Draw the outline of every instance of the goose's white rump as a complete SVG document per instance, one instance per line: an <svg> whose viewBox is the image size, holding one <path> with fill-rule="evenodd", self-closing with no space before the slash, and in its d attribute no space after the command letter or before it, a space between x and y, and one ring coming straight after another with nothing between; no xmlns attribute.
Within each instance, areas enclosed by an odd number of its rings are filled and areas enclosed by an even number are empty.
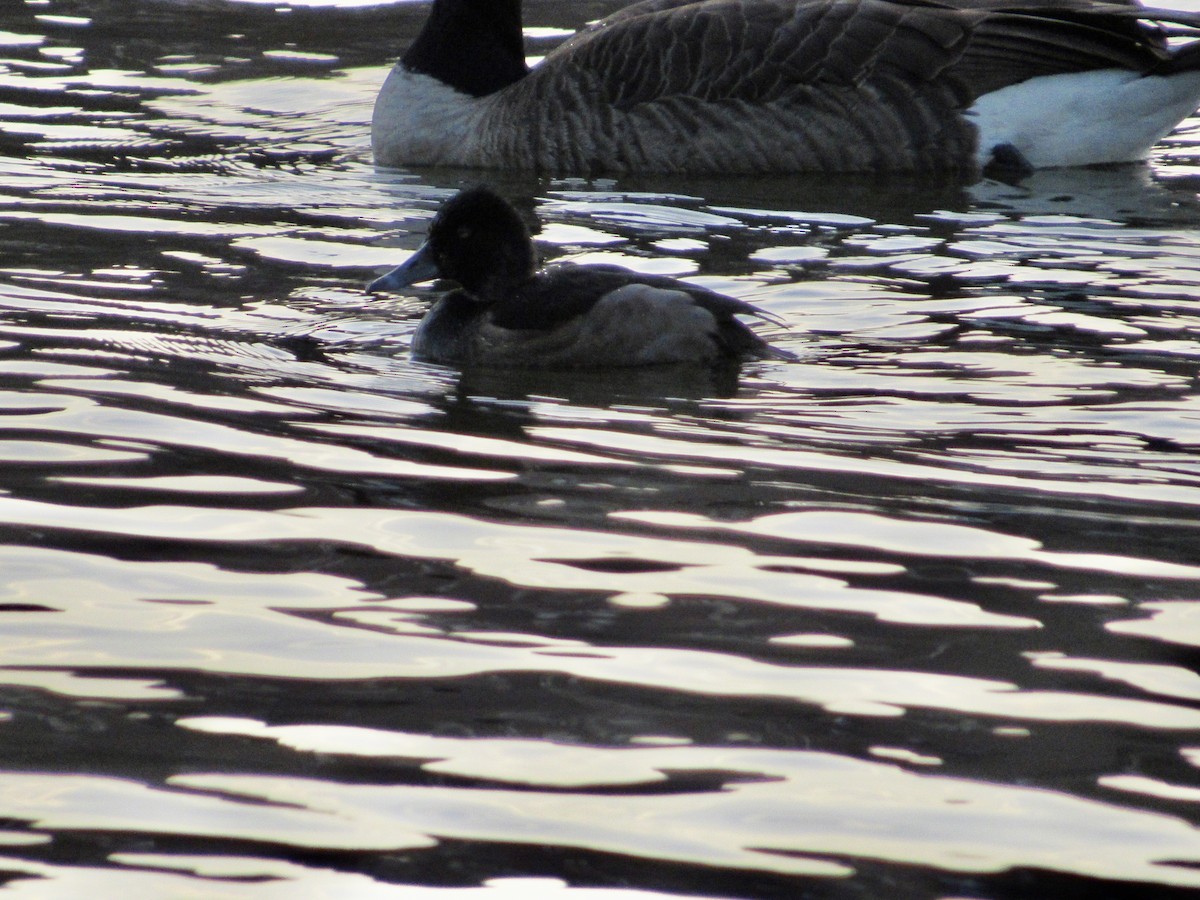
<svg viewBox="0 0 1200 900"><path fill-rule="evenodd" d="M1066 167L1135 161L1144 158L1154 145L1197 108L1200 91L1200 71L1189 71L1170 76L1142 76L1120 68L1036 78L981 96L965 114L978 127L978 164L985 167L995 146L1012 146L1032 168Z"/></svg>
<svg viewBox="0 0 1200 900"><path fill-rule="evenodd" d="M977 171L995 161L1044 168L1142 159L1152 145L1200 105L1200 41L1168 43L1168 35L1200 37L1200 13L1151 10L1125 0L654 0L633 5L583 30L528 71L522 54L519 0L434 0L425 29L382 85L372 121L376 161L385 165L444 165L581 174L608 172L703 174L808 172Z"/></svg>

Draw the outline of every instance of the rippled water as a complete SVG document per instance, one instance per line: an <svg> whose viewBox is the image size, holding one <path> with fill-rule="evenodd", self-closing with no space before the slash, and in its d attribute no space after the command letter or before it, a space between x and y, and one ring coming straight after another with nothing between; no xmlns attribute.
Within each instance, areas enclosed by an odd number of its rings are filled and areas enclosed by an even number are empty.
<svg viewBox="0 0 1200 900"><path fill-rule="evenodd" d="M460 373L406 357L423 299L370 299L362 285L416 246L437 203L476 174L373 169L367 127L374 90L426 11L420 3L25 0L0 11L0 891L28 897L481 897L1132 898L1193 896L1200 883L1200 393L1200 119L1164 143L1148 166L1040 174L1019 184L805 179L702 181L493 179L542 223L541 253L678 274L761 304L788 323L765 331L801 358L728 372ZM616 3L530 2L526 18L534 54Z"/></svg>

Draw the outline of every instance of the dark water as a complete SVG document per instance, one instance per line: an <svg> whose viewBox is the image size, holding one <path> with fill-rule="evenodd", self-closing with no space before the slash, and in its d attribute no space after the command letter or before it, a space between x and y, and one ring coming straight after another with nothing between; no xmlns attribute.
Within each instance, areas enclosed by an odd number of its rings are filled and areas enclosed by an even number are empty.
<svg viewBox="0 0 1200 900"><path fill-rule="evenodd" d="M541 221L543 256L600 259L690 277L765 306L790 326L763 329L801 359L712 371L468 375L409 360L404 349L425 301L368 299L361 285L416 246L435 206L472 174L373 169L367 138L371 101L389 63L425 15L423 3L7 2L0 27L0 893L43 898L636 898L666 896L853 898L1142 898L1195 896L1200 879L1200 409L1200 120L1189 121L1145 166L1039 175L1017 185L779 179L688 182L495 179ZM617 4L528 1L531 53Z"/></svg>

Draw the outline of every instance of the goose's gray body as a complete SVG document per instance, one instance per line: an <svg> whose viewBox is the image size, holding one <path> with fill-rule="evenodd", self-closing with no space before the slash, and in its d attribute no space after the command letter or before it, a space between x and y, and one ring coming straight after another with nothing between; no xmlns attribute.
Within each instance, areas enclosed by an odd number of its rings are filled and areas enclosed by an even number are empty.
<svg viewBox="0 0 1200 900"><path fill-rule="evenodd" d="M447 165L582 174L627 172L701 174L958 170L977 171L1000 153L1034 167L1135 160L1200 104L1200 52L1193 45L1171 50L1155 26L1139 23L1139 18L1195 27L1200 17L1093 0L651 0L633 5L585 29L526 72L520 53L519 0L436 0L424 34L389 75L375 105L373 143L377 162L387 165Z"/></svg>

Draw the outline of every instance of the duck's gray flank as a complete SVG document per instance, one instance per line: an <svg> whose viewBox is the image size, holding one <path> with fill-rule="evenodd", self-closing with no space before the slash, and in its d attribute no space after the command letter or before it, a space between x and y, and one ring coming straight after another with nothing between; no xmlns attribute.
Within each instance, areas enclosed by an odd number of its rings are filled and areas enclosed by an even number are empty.
<svg viewBox="0 0 1200 900"><path fill-rule="evenodd" d="M424 30L391 72L376 103L372 139L378 163L393 165L454 165L585 174L601 172L750 173L821 171L975 171L989 161L992 148L1003 144L1035 166L1112 162L1138 158L1200 103L1200 53L1194 44L1169 48L1161 25L1194 35L1200 15L1091 0L721 0L651 0L628 7L585 29L527 71L523 57L519 0L435 0Z"/></svg>
<svg viewBox="0 0 1200 900"><path fill-rule="evenodd" d="M516 210L492 190L481 186L460 192L444 204L431 224L426 243L401 266L371 283L370 291L399 290L420 281L445 277L459 287L438 298L417 329L412 348L416 357L449 364L541 368L595 368L674 363L708 363L752 357L786 359L792 355L771 347L736 316L770 317L746 302L667 277L642 275L619 267L559 265L538 270L532 239Z"/></svg>

